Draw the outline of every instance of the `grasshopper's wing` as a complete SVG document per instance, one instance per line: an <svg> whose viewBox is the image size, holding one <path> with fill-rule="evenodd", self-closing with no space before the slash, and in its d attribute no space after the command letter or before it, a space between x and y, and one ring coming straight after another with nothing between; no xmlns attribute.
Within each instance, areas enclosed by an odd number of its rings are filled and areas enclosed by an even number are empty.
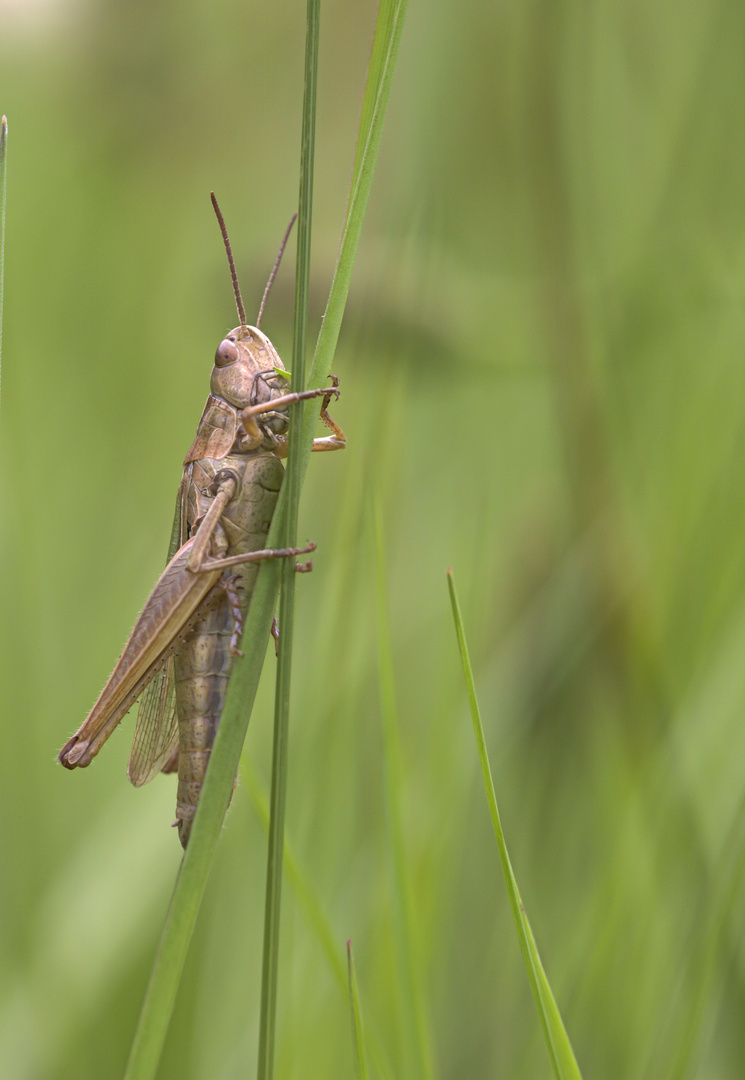
<svg viewBox="0 0 745 1080"><path fill-rule="evenodd" d="M141 695L133 743L128 766L128 777L134 786L139 787L150 781L163 767L175 753L178 747L178 724L176 706L173 656L169 656ZM185 518L185 494L188 478L185 471L178 493L167 559L167 564L185 540L186 525Z"/></svg>
<svg viewBox="0 0 745 1080"><path fill-rule="evenodd" d="M163 767L174 754L178 746L178 726L173 668L174 662L171 655L146 688L141 696L133 744L128 765L128 777L134 786L139 787L150 781Z"/></svg>

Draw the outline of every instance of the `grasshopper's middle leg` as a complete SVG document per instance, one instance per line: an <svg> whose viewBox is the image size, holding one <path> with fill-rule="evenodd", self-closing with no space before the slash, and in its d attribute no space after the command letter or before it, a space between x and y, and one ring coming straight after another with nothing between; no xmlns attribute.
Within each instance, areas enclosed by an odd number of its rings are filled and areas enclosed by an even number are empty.
<svg viewBox="0 0 745 1080"><path fill-rule="evenodd" d="M238 487L238 477L230 470L225 470L216 477L212 486L215 492L215 498L198 526L187 562L187 568L193 572L211 572L247 563L262 561L268 559L293 557L314 551L317 546L311 542L303 548L263 549L231 556L224 556L223 552L227 549L227 544L221 533L220 520L229 501L234 497ZM213 557L210 553L214 546L218 552Z"/></svg>

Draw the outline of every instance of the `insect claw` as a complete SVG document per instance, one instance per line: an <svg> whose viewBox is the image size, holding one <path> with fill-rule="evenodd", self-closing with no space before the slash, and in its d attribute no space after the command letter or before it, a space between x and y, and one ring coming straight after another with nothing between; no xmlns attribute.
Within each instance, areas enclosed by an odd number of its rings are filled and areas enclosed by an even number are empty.
<svg viewBox="0 0 745 1080"><path fill-rule="evenodd" d="M304 563L296 563L295 569L297 573L307 573L312 571L313 567L313 562L314 561L310 560Z"/></svg>

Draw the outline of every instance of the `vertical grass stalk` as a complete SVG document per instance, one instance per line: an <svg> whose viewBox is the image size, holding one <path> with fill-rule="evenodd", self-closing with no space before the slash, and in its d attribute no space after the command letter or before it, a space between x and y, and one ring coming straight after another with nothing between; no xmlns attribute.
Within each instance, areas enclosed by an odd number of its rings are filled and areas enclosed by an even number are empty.
<svg viewBox="0 0 745 1080"><path fill-rule="evenodd" d="M257 1073L258 1080L272 1080L274 1058L284 836L289 740L289 716L295 584L295 560L284 560L280 570L281 587L279 617L280 637L276 682L270 813L265 910L261 1000ZM292 368L292 389L300 391L305 387L305 346L310 269L313 179L320 9L320 0L308 0L305 61L305 82L302 125ZM291 406L290 430L298 433L290 438L287 468L283 486L287 490L281 545L289 548L296 544L299 495L302 483L300 461L300 407Z"/></svg>

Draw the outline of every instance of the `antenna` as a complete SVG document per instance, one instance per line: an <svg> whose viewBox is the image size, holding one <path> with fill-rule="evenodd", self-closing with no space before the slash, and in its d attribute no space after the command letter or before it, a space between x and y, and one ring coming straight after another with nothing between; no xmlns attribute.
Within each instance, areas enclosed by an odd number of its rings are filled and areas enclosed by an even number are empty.
<svg viewBox="0 0 745 1080"><path fill-rule="evenodd" d="M270 289L274 281L279 268L282 257L292 229L297 217L297 212L295 212L292 217L284 235L274 266L268 280L262 299L256 323L257 330L259 328L265 305Z"/></svg>
<svg viewBox="0 0 745 1080"><path fill-rule="evenodd" d="M211 192L211 199L217 218L223 239L226 252L228 258L235 299L241 327L247 326L245 310L239 288L236 270L229 239L223 216L218 205L214 192Z"/></svg>

